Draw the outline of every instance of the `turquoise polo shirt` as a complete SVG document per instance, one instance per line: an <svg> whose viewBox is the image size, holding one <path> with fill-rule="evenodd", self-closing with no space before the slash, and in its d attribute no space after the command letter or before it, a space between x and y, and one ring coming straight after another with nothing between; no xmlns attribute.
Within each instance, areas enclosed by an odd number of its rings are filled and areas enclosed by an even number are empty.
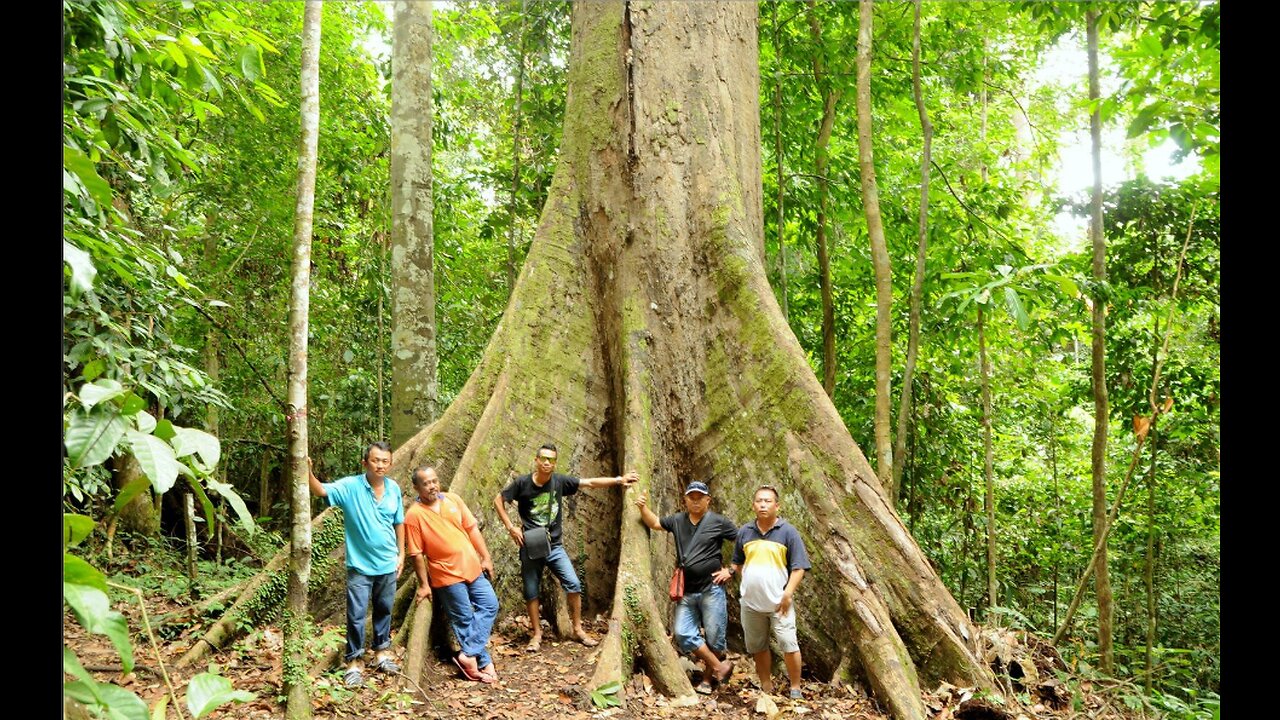
<svg viewBox="0 0 1280 720"><path fill-rule="evenodd" d="M346 562L347 567L367 576L395 573L398 555L395 527L404 523L403 499L399 486L389 478L384 478L384 487L381 501L377 501L364 473L323 484L329 504L343 509Z"/></svg>

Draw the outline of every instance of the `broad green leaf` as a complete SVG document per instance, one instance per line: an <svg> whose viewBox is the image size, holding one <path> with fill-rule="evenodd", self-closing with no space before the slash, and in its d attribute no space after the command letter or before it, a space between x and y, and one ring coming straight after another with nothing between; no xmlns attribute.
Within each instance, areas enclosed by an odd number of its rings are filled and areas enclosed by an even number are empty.
<svg viewBox="0 0 1280 720"><path fill-rule="evenodd" d="M77 410L71 414L64 440L72 466L77 468L90 467L104 462L114 451L127 430L127 423L120 415L111 412L97 411L86 413Z"/></svg>
<svg viewBox="0 0 1280 720"><path fill-rule="evenodd" d="M151 480L145 476L140 476L132 480L121 489L114 502L113 506L114 512L120 512L124 506L140 493L151 485Z"/></svg>
<svg viewBox="0 0 1280 720"><path fill-rule="evenodd" d="M151 433L157 426L157 421L151 414L145 411L141 411L134 415L136 426L140 432L147 433Z"/></svg>
<svg viewBox="0 0 1280 720"><path fill-rule="evenodd" d="M995 265L996 269L1002 277L1007 276L1013 270L1012 266L1004 264L999 265Z"/></svg>
<svg viewBox="0 0 1280 720"><path fill-rule="evenodd" d="M1072 298L1077 297L1080 293L1079 287L1076 282L1067 276L1047 274L1043 277L1056 283L1063 293L1067 296Z"/></svg>
<svg viewBox="0 0 1280 720"><path fill-rule="evenodd" d="M63 259L71 268L71 282L73 290L78 293L91 290L97 272L88 253L63 240ZM101 369L106 364L100 360L95 360L85 367L85 378L90 379L101 373ZM98 362L97 370L92 375L89 367Z"/></svg>
<svg viewBox="0 0 1280 720"><path fill-rule="evenodd" d="M63 569L64 577L64 583L93 587L103 592L107 591L106 579L103 574L83 559L65 552Z"/></svg>
<svg viewBox="0 0 1280 720"><path fill-rule="evenodd" d="M151 433L161 439L167 441L171 441L176 435L174 427L169 419L160 419L157 423L155 428Z"/></svg>
<svg viewBox="0 0 1280 720"><path fill-rule="evenodd" d="M64 513L64 543L68 546L74 546L80 543L92 530L96 523L90 518L84 515L69 513Z"/></svg>
<svg viewBox="0 0 1280 720"><path fill-rule="evenodd" d="M133 693L125 689L110 683L98 683L97 691L108 718L112 720L149 720L148 708L143 700Z"/></svg>
<svg viewBox="0 0 1280 720"><path fill-rule="evenodd" d="M146 401L142 398L133 393L129 393L125 398L121 408L122 415L133 415L139 411L146 407ZM154 418L152 418L152 427L154 427ZM143 431L150 432L150 428Z"/></svg>
<svg viewBox="0 0 1280 720"><path fill-rule="evenodd" d="M606 695L617 693L621 688L621 683L616 680L599 686L596 690Z"/></svg>
<svg viewBox="0 0 1280 720"><path fill-rule="evenodd" d="M239 57L240 68L245 78L252 82L258 80L262 74L262 61L260 51L255 45L246 45L241 49Z"/></svg>
<svg viewBox="0 0 1280 720"><path fill-rule="evenodd" d="M144 473L150 480L157 494L162 494L172 487L177 477L179 470L173 450L167 443L153 435L131 430L128 434L128 442L133 453Z"/></svg>
<svg viewBox="0 0 1280 720"><path fill-rule="evenodd" d="M181 48L175 42L169 42L164 45L164 49L169 56L181 68L187 68L188 62Z"/></svg>
<svg viewBox="0 0 1280 720"><path fill-rule="evenodd" d="M82 403L86 409L91 409L100 403L121 395L126 391L118 381L107 378L103 378L91 383L87 383L81 387L78 394Z"/></svg>
<svg viewBox="0 0 1280 720"><path fill-rule="evenodd" d="M87 362L82 370L82 375L86 381L91 381L100 376L105 369L105 361L100 358Z"/></svg>
<svg viewBox="0 0 1280 720"><path fill-rule="evenodd" d="M187 686L187 707L194 719L198 720L227 702L246 702L254 699L254 694L248 692L233 689L231 681L224 677L206 672L193 677Z"/></svg>
<svg viewBox="0 0 1280 720"><path fill-rule="evenodd" d="M1010 313L1015 319L1019 328L1025 330L1029 324L1029 318L1024 308L1016 291L1011 287L1006 287L1004 290L1006 305Z"/></svg>
<svg viewBox="0 0 1280 720"><path fill-rule="evenodd" d="M78 149L68 146L64 146L64 167L70 169L85 187L97 204L103 208L111 206L113 194L109 185L96 171L93 162Z"/></svg>
<svg viewBox="0 0 1280 720"><path fill-rule="evenodd" d="M74 652L69 648L63 645L63 663L64 673L70 674L82 680L88 681L92 682L92 677L82 666Z"/></svg>
<svg viewBox="0 0 1280 720"><path fill-rule="evenodd" d="M204 431L191 428L175 427L175 436L172 442L176 457L183 457L196 453L204 464L210 468L216 467L220 457L220 443L216 437Z"/></svg>
<svg viewBox="0 0 1280 720"><path fill-rule="evenodd" d="M64 599L71 607L79 623L89 632L106 635L115 647L121 658L122 669L127 674L133 670L133 653L126 621L124 616L110 608L110 602L105 592L92 586L63 582Z"/></svg>
<svg viewBox="0 0 1280 720"><path fill-rule="evenodd" d="M205 481L209 488L223 497L231 506L239 519L244 530L251 535L256 531L257 527L243 500L236 492L232 485L210 478Z"/></svg>

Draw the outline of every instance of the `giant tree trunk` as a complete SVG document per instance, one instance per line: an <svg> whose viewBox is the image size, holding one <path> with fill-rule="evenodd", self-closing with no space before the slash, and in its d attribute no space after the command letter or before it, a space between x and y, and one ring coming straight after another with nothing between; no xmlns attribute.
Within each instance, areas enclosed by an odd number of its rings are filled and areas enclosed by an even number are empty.
<svg viewBox="0 0 1280 720"><path fill-rule="evenodd" d="M681 484L693 477L709 478L727 516L749 518L751 490L761 481L779 484L786 516L805 537L813 559L812 579L800 584L798 623L806 665L819 677L862 675L898 718L924 718L920 683L941 680L991 687L991 677L975 653L976 633L885 499L880 484L814 375L767 285L764 267L755 4L746 3L644 3L575 3L563 147L546 206L506 312L471 379L441 417L399 448L395 458L397 473L429 461L493 528L492 497L545 440L561 447L561 468L587 477L637 469L654 506L660 513L675 509ZM674 557L666 536L650 535L620 491L611 489L567 497L565 546L585 577L587 611L609 609L611 617L591 687L628 675L637 661L646 665L659 689L674 696L692 693L665 632L666 600L660 596ZM499 592L506 612L521 612L515 546L494 536ZM415 622L409 640L427 629Z"/></svg>
<svg viewBox="0 0 1280 720"><path fill-rule="evenodd" d="M1092 516L1094 545L1100 542L1106 533L1107 502L1106 489L1106 453L1109 417L1108 395L1105 380L1105 309L1108 299L1100 292L1094 292L1092 300L1092 385L1095 408L1095 427L1091 452L1092 484ZM1106 281L1105 244L1102 225L1101 148L1101 129L1100 110L1096 109L1090 115L1092 169L1094 178L1091 201L1091 220L1089 230L1092 246L1092 273L1095 287L1101 288ZM1112 627L1113 607L1106 548L1104 543L1095 565L1095 587L1098 610L1098 643L1101 670L1112 673L1113 659ZM1089 10L1087 14L1087 30L1090 101L1097 104L1099 96L1097 10Z"/></svg>
<svg viewBox="0 0 1280 720"><path fill-rule="evenodd" d="M431 3L427 0L411 0L395 4L393 49L391 181L392 187L392 401L391 444L397 448L424 424L437 417L437 357L435 323L435 291L433 267L432 126L431 68L432 60Z"/></svg>

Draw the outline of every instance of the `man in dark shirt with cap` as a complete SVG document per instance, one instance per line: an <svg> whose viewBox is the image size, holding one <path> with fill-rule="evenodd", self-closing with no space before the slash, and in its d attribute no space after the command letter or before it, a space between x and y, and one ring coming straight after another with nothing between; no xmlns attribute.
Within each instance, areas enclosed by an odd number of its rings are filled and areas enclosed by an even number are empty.
<svg viewBox="0 0 1280 720"><path fill-rule="evenodd" d="M679 650L693 655L704 664L703 679L695 689L702 694L710 694L715 686L729 677L734 665L722 659L726 651L727 604L723 584L733 575L733 570L722 566L722 543L736 539L738 527L723 515L708 510L711 500L707 483L695 481L688 485L684 494L685 511L660 518L647 507L647 497L643 494L635 501L645 525L654 530L663 530L673 533L678 547L678 560L684 569L684 595L676 607L674 617L674 635Z"/></svg>

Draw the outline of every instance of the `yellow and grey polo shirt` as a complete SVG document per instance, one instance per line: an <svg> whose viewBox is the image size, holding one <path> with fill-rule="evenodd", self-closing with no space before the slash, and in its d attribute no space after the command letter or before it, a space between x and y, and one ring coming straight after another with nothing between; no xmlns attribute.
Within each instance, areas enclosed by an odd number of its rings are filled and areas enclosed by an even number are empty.
<svg viewBox="0 0 1280 720"><path fill-rule="evenodd" d="M740 594L742 605L757 612L774 612L780 602L791 572L797 569L810 569L810 563L804 543L795 527L779 518L767 532L761 533L755 520L739 528L732 558L733 563L742 567Z"/></svg>

